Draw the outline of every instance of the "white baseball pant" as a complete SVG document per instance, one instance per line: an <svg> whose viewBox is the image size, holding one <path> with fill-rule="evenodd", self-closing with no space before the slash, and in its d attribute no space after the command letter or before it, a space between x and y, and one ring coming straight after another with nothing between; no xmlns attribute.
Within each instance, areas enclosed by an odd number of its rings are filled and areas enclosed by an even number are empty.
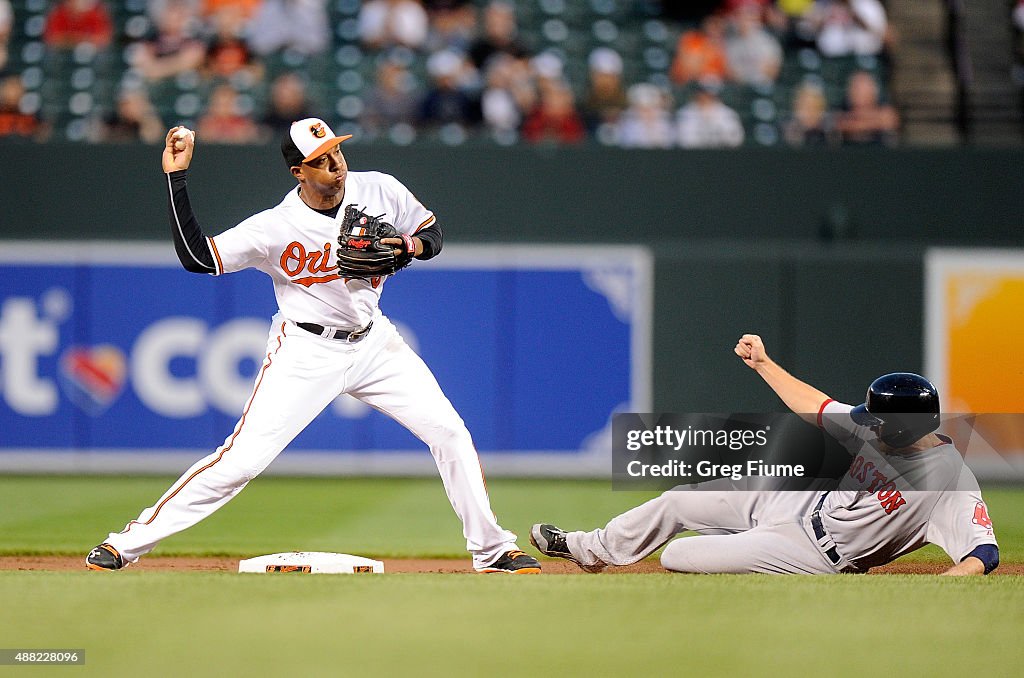
<svg viewBox="0 0 1024 678"><path fill-rule="evenodd" d="M388 319L378 312L369 335L355 344L314 335L277 316L273 320L265 359L255 381L254 390L232 434L215 452L192 465L155 504L145 510L119 533L111 533L106 540L130 563L152 550L159 541L193 525L215 512L264 470L291 441L338 395L346 392L393 418L429 446L451 505L463 523L465 539L476 569L490 564L508 550L515 548L516 535L499 527L489 503L480 462L468 430L421 358L408 346Z"/></svg>
<svg viewBox="0 0 1024 678"><path fill-rule="evenodd" d="M699 536L682 538L669 543L662 553L661 562L666 569L690 573L746 573L833 574L837 572L809 534L806 517L821 494L814 492L752 491L717 491L680 488L671 490L614 518L603 528L588 532L569 532L565 538L570 551L584 565L629 565L647 557L679 533L689 530L697 532Z"/></svg>

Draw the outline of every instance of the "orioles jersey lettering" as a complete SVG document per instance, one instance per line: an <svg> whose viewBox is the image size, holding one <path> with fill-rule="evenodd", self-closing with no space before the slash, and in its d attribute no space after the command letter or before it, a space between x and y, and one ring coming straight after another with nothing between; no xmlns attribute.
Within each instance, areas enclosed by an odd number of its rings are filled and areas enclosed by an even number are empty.
<svg viewBox="0 0 1024 678"><path fill-rule="evenodd" d="M308 287L313 284L328 282L339 279L339 275L329 273L337 269L336 265L332 264L331 251L331 243L325 243L322 250L307 251L301 242L294 241L286 246L280 257L281 268L288 277L292 278L292 282ZM298 278L304 271L315 275ZM317 277L317 273L326 273L329 275Z"/></svg>
<svg viewBox="0 0 1024 678"><path fill-rule="evenodd" d="M379 299L388 279L384 276L371 280L345 282L337 268L338 242L352 239L370 242L371 238L359 224L342 232L343 214L347 205L357 205L367 214L384 215L400 234L410 235L424 225L435 224L434 216L395 178L379 172L350 172L346 175L344 196L334 216L312 210L303 202L299 190L291 189L276 207L258 213L212 239L221 258L217 273L228 273L245 268L256 268L274 279L276 300L283 315L291 319L345 329L366 326L379 311Z"/></svg>

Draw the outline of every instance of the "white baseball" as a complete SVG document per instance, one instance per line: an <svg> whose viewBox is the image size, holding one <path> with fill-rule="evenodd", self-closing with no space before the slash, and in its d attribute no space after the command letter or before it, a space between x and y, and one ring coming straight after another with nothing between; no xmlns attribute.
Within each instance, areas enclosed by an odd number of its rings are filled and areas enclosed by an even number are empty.
<svg viewBox="0 0 1024 678"><path fill-rule="evenodd" d="M175 140L174 146L176 150L184 150L186 147L186 137L190 137L193 142L195 138L195 132L187 128L183 127L174 133L173 137Z"/></svg>

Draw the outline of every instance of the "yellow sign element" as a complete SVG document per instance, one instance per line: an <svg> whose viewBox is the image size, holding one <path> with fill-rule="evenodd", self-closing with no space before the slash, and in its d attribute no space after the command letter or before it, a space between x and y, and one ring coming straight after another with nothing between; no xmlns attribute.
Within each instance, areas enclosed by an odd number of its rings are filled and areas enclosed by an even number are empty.
<svg viewBox="0 0 1024 678"><path fill-rule="evenodd" d="M990 273L965 271L946 275L947 382L943 408L945 412L967 413L1024 413L1024 361L1014 345L1017 337L1024 336L1024 272L1019 273L1006 271Z"/></svg>

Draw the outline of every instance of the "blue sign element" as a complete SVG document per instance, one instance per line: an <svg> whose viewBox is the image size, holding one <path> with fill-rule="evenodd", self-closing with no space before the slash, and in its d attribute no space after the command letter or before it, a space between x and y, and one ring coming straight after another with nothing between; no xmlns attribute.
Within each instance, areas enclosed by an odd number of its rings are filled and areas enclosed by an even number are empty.
<svg viewBox="0 0 1024 678"><path fill-rule="evenodd" d="M98 254L71 266L53 267L43 247L11 242L0 247L0 453L64 450L139 453L211 451L230 435L246 401L265 352L269 322L276 309L271 281L253 270L215 278L185 273L161 245L93 248ZM463 247L451 246L437 261L412 267L387 281L380 306L429 366L469 428L481 453L575 455L608 426L615 411L649 410L650 260L643 250L624 248L586 248L578 268L551 265L508 247L505 260L483 265ZM385 455L423 451L423 445L397 423L346 395L332 403L288 448L327 454L342 451Z"/></svg>

